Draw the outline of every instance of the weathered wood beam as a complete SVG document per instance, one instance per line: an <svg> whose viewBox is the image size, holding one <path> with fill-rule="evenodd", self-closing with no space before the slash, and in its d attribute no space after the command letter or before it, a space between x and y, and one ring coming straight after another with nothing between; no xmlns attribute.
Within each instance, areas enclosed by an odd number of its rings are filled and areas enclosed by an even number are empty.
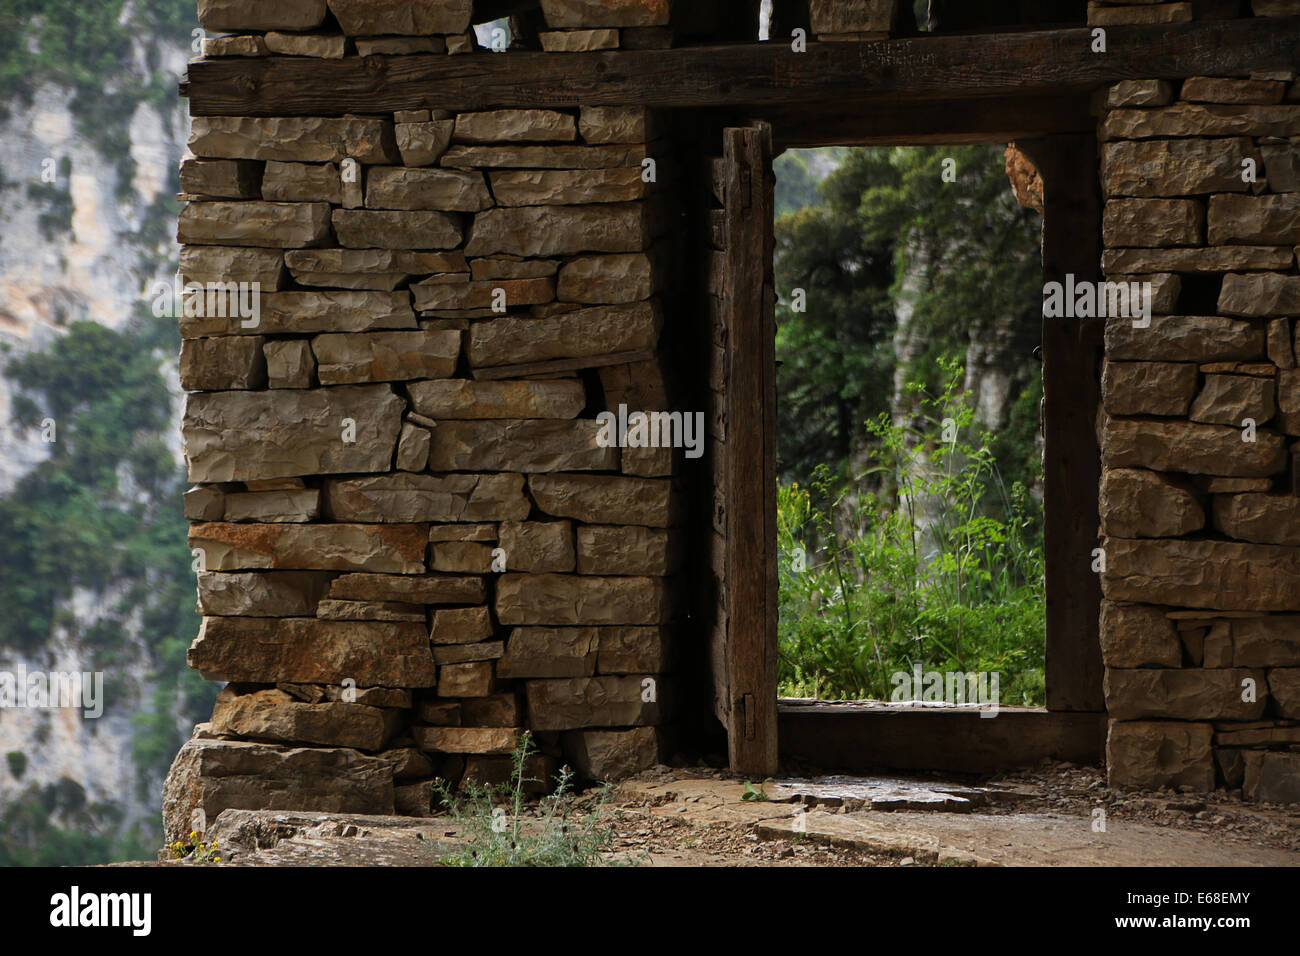
<svg viewBox="0 0 1300 956"><path fill-rule="evenodd" d="M1095 131L1097 120L1090 110L1088 93L1064 95L967 99L955 110L950 103L868 101L851 103L811 104L758 111L773 127L778 150L799 147L843 145L856 146L906 145L910 146L997 143L1052 134Z"/></svg>
<svg viewBox="0 0 1300 956"><path fill-rule="evenodd" d="M1101 367L1104 342L1104 319L1064 320L1042 318L1043 391L1042 422L1044 436L1043 527L1046 580L1046 706L1051 711L1100 711L1105 709L1099 623L1102 596L1099 575L1092 570L1099 520L1100 449L1095 426L1101 402ZM1039 171L1044 185L1042 252L1044 281L1058 281L1073 273L1079 281L1098 281L1100 275L1102 199L1096 173L1099 164L1095 137L1067 135L1017 143Z"/></svg>
<svg viewBox="0 0 1300 956"><path fill-rule="evenodd" d="M847 704L812 704L781 701L777 710L781 759L796 760L833 772L863 773L885 769L985 773L1036 764L1045 758L1095 766L1102 759L1106 729L1106 713L1045 712L1037 709L1001 708L995 718L986 719L976 710L905 709Z"/></svg>
<svg viewBox="0 0 1300 956"><path fill-rule="evenodd" d="M1231 75L1271 69L1292 69L1300 59L1300 18L1251 19L1107 28L1107 53L1093 53L1091 31L1087 28L982 35L932 36L876 42L813 43L804 53L794 53L784 41L659 50L553 54L526 52L456 56L422 55L323 60L302 57L220 58L193 62L181 87L194 115L336 115L426 108L469 109L519 107L635 104L669 108L764 104L771 105L878 98L943 99L1079 91L1130 78L1179 78L1197 75Z"/></svg>
<svg viewBox="0 0 1300 956"><path fill-rule="evenodd" d="M774 185L771 170L772 148L770 127L760 125L723 130L724 185L724 306L729 349L726 391L726 528L727 688L731 702L728 715L729 765L734 773L773 774L778 766L776 695L777 678L776 469L775 294L772 277Z"/></svg>

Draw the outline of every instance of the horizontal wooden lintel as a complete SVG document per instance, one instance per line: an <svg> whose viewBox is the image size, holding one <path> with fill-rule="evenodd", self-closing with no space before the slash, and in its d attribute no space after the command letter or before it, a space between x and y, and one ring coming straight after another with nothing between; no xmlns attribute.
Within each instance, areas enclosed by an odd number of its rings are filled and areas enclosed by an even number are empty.
<svg viewBox="0 0 1300 956"><path fill-rule="evenodd" d="M582 105L641 105L665 108L789 106L804 103L883 99L937 100L1076 92L1127 79L1249 74L1260 70L1293 69L1300 58L1300 17L1205 21L1174 25L1131 25L1106 28L1106 53L1094 52L1091 28L954 36L939 35L881 41L814 43L798 54L782 41L660 50L565 53L524 52L356 57L332 60L303 57L215 58L193 61L181 87L194 115L264 116L370 114L425 108L464 110L510 107L570 107Z"/></svg>
<svg viewBox="0 0 1300 956"><path fill-rule="evenodd" d="M1087 93L962 99L958 104L920 101L858 102L824 107L814 104L765 110L763 115L772 124L779 149L840 145L859 146L915 146L1002 143L1064 133L1094 132L1097 125Z"/></svg>

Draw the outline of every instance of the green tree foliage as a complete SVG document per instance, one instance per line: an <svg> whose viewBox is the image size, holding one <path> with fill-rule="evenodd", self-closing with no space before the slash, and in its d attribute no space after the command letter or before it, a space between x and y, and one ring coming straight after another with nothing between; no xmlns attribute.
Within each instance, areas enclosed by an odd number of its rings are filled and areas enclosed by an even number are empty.
<svg viewBox="0 0 1300 956"><path fill-rule="evenodd" d="M819 181L809 168L805 150L788 150L774 161L774 170L776 174L775 191L775 212L778 217L797 211L805 207L818 205L820 201Z"/></svg>
<svg viewBox="0 0 1300 956"><path fill-rule="evenodd" d="M923 278L915 313L932 348L905 372L908 381L923 382L929 389L941 389L938 358L964 359L968 345L988 332L994 318L1011 317L1030 342L1038 342L1041 307L1041 261L1038 250L1038 215L1018 205L1008 183L1001 147L972 146L892 150L846 163L842 175L827 183L832 193L844 192L846 202L857 196L859 221L869 240L905 242L921 254ZM896 256L896 286L905 268L919 256ZM944 182L945 170L956 180Z"/></svg>
<svg viewBox="0 0 1300 956"><path fill-rule="evenodd" d="M136 170L130 153L129 122L138 104L147 101L159 106L175 102L175 77L162 72L160 63L146 63L149 74L145 79L131 73L135 44L143 37L190 47L191 31L198 27L194 0L0 0L0 104L24 104L42 82L54 82L73 91L70 107L79 133L119 166L118 196L123 199Z"/></svg>
<svg viewBox="0 0 1300 956"><path fill-rule="evenodd" d="M13 404L21 426L40 430L45 419L53 420L55 430L49 458L22 478L0 507L0 646L30 652L45 644L56 624L82 628L78 637L95 669L106 672L106 714L123 695L122 670L130 632L144 642L155 665L156 692L151 709L134 715L136 763L142 788L158 780L182 741L177 719L200 716L215 698L213 688L185 666L185 652L198 626L182 502L184 477L163 437L172 429L172 402L161 368L178 344L173 321L149 317L119 332L89 321L76 323L48 349L10 362L6 372L21 392ZM87 626L60 610L75 588L116 596Z"/></svg>
<svg viewBox="0 0 1300 956"><path fill-rule="evenodd" d="M891 339L894 323L893 306L889 291L894 265L888 245L869 242L860 228L839 208L810 207L780 218L777 233L777 275L780 298L777 321L778 391L778 424L780 469L786 475L807 476L818 463L830 462L842 473L855 446L865 440L865 421L887 407L893 364ZM806 312L795 311L801 289Z"/></svg>
<svg viewBox="0 0 1300 956"><path fill-rule="evenodd" d="M841 165L820 184L821 203L779 216L776 226L776 277L781 300L778 309L778 414L782 476L808 482L817 463L826 463L847 480L852 451L872 444L865 423L892 409L895 362L896 301L909 269L917 288L912 332L924 345L902 377L936 391L945 387L938 374L942 359L964 362L971 344L990 337L996 320L1016 330L1015 347L1027 355L1037 341L1041 278L1036 213L1018 206L1007 181L1000 147L969 146L934 148L873 148L848 151ZM1014 418L1020 434L994 437L1000 465L1011 480L1026 480L1024 459L1036 428L1037 375L1016 384L1014 398L1034 407L1034 414ZM806 290L806 312L792 310L795 288ZM943 181L948 169L956 181Z"/></svg>
<svg viewBox="0 0 1300 956"><path fill-rule="evenodd" d="M119 75L131 56L132 39L140 35L188 45L192 29L198 27L194 0L0 0L0 93L7 99L16 94L28 96L41 81L54 81L83 92L104 91L105 79ZM128 6L133 13L128 17L123 15Z"/></svg>
<svg viewBox="0 0 1300 956"><path fill-rule="evenodd" d="M1030 489L1042 476L1036 441L1042 378L1030 353L1040 337L1041 268L1036 214L1017 205L1007 179L1001 147L853 149L820 185L818 201L779 216L776 226L778 405L780 576L781 692L829 697L889 697L891 674L919 664L926 669L1000 672L1005 703L1042 701L1043 617L1040 515ZM967 361L983 362L991 350L1010 384L1005 420L993 433L979 427L971 395L960 394ZM791 182L781 195L798 198L814 166L802 156L777 168ZM964 437L950 444L936 443L943 419L949 417ZM902 297L911 311L904 331L899 326ZM899 331L906 332L907 350L897 348Z"/></svg>
<svg viewBox="0 0 1300 956"><path fill-rule="evenodd" d="M76 324L48 350L10 363L6 371L19 391L13 405L20 427L38 428L43 418L53 419L58 432L49 457L0 501L0 648L34 652L47 642L56 626L72 627L92 669L105 671L106 714L145 692L121 665L144 644L153 691L132 716L134 759L140 796L157 787L188 726L209 712L216 690L185 666L185 651L198 626L181 499L183 476L163 438L173 431L171 398L160 367L179 347L174 322L146 319L118 332L89 321ZM168 43L188 50L197 21L194 0L0 0L0 116L25 108L39 85L52 82L72 92L70 107L78 133L117 166L116 197L128 198L135 170L129 137L130 121L140 103L175 109L175 77L162 71L161 48ZM30 787L0 816L0 865L81 864L149 857L157 836L122 829L120 807L87 806L78 786L66 779L52 787ZM169 194L179 190L174 169L169 184L142 217L139 230L127 239L140 248L142 269L166 274L177 206ZM53 185L39 182L31 171L22 173L27 198L45 205L37 222L48 240L71 226L70 161L60 156L59 177ZM76 587L106 596L93 621L78 621L65 607ZM29 754L7 754L9 772L19 778L27 769Z"/></svg>
<svg viewBox="0 0 1300 956"><path fill-rule="evenodd" d="M143 839L137 828L120 830L120 807L88 803L82 786L67 778L62 778L55 783L41 787L30 787L0 815L0 867L27 866L79 866L96 865L122 860L150 859L153 851L148 840Z"/></svg>
<svg viewBox="0 0 1300 956"><path fill-rule="evenodd" d="M842 161L850 150L839 147L818 149L792 149L784 152L773 162L776 176L775 193L775 212L778 217L807 207L821 204L820 184L825 175Z"/></svg>
<svg viewBox="0 0 1300 956"><path fill-rule="evenodd" d="M957 393L960 369L946 362L947 387L936 397L916 388L920 410L918 425L896 425L884 414L869 426L877 441L869 462L887 475L896 494L869 492L851 497L852 521L836 520L846 495L824 464L814 473L811 492L797 483L778 487L780 692L787 695L840 699L890 699L896 672L910 673L916 664L926 671L999 673L1001 703L1041 704L1043 697L1044 600L1042 552L1032 539L1033 519L1023 485L1006 486L997 469L986 431L976 425L968 396ZM1006 521L988 515L984 503L992 494L1002 497ZM942 440L944 421L951 423L951 441ZM923 510L934 515L924 526L917 518Z"/></svg>

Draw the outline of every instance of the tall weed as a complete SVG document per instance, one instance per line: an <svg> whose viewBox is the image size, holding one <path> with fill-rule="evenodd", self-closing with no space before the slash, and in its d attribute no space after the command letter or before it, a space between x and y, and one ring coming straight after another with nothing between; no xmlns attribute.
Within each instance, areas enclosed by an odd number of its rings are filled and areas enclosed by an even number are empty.
<svg viewBox="0 0 1300 956"><path fill-rule="evenodd" d="M841 699L890 699L892 674L921 665L924 670L999 672L1004 704L1042 704L1044 689L1044 569L1036 506L1021 483L1005 487L991 451L993 437L976 424L968 396L959 393L960 369L948 364L944 391L936 397L917 385L920 412L916 421L900 425L883 416L867 425L876 441L870 465L857 482L837 485L829 468L819 466L808 489L795 483L778 487L780 691L783 695Z"/></svg>

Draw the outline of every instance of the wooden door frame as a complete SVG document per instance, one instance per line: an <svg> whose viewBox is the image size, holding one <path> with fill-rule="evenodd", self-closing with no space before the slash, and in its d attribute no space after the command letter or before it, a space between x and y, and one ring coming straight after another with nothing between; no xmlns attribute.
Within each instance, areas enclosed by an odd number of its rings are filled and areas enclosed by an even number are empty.
<svg viewBox="0 0 1300 956"><path fill-rule="evenodd" d="M1048 711L1100 712L1105 710L1099 628L1102 595L1099 574L1092 569L1095 548L1099 546L1100 445L1097 436L1105 321L1097 318L1044 319L1042 325L1044 404L1044 538L1047 602L1045 679ZM1078 282L1101 279L1101 200L1096 137L1088 135L1056 135L1017 144L1034 163L1045 183L1042 252L1044 280L1062 281L1072 273Z"/></svg>
<svg viewBox="0 0 1300 956"><path fill-rule="evenodd" d="M722 130L722 156L713 187L722 200L720 223L722 293L720 300L725 386L721 399L726 432L719 448L722 469L718 475L725 503L722 590L726 616L714 660L716 691L727 730L729 766L736 773L767 775L778 771L777 685L776 450L774 232L773 146L770 125L760 122Z"/></svg>
<svg viewBox="0 0 1300 956"><path fill-rule="evenodd" d="M1104 327L1095 320L1043 320L1045 470L1044 475L1044 535L1047 572L1046 708L1001 715L1002 721L920 711L902 714L884 709L854 711L841 705L782 707L778 717L780 753L831 768L851 770L882 766L976 771L1034 762L1044 757L1096 762L1104 752L1105 719L1099 632L1101 592L1098 576L1091 571L1092 551L1097 546L1100 452L1095 426L1099 406ZM1080 281L1100 278L1101 208L1097 144L1083 97L1052 104L1007 105L1006 112L988 108L974 115L971 130L962 127L959 113L938 132L922 137L908 111L876 114L856 141L841 108L812 103L795 117L775 112L774 137L786 145L920 145L1013 141L1035 163L1046 185L1041 257L1045 281L1073 273ZM774 533L764 561L774 578L777 558ZM747 497L728 497L728 514L750 508ZM745 343L752 355L741 362L759 363L758 342ZM940 115L945 104L933 104L919 114ZM775 378L765 388L775 410ZM733 747L731 767L739 773L751 766L737 763ZM776 617L770 617L774 662ZM782 116L790 122L784 140L780 123ZM774 502L775 454L770 464ZM775 699L775 672L768 678Z"/></svg>

